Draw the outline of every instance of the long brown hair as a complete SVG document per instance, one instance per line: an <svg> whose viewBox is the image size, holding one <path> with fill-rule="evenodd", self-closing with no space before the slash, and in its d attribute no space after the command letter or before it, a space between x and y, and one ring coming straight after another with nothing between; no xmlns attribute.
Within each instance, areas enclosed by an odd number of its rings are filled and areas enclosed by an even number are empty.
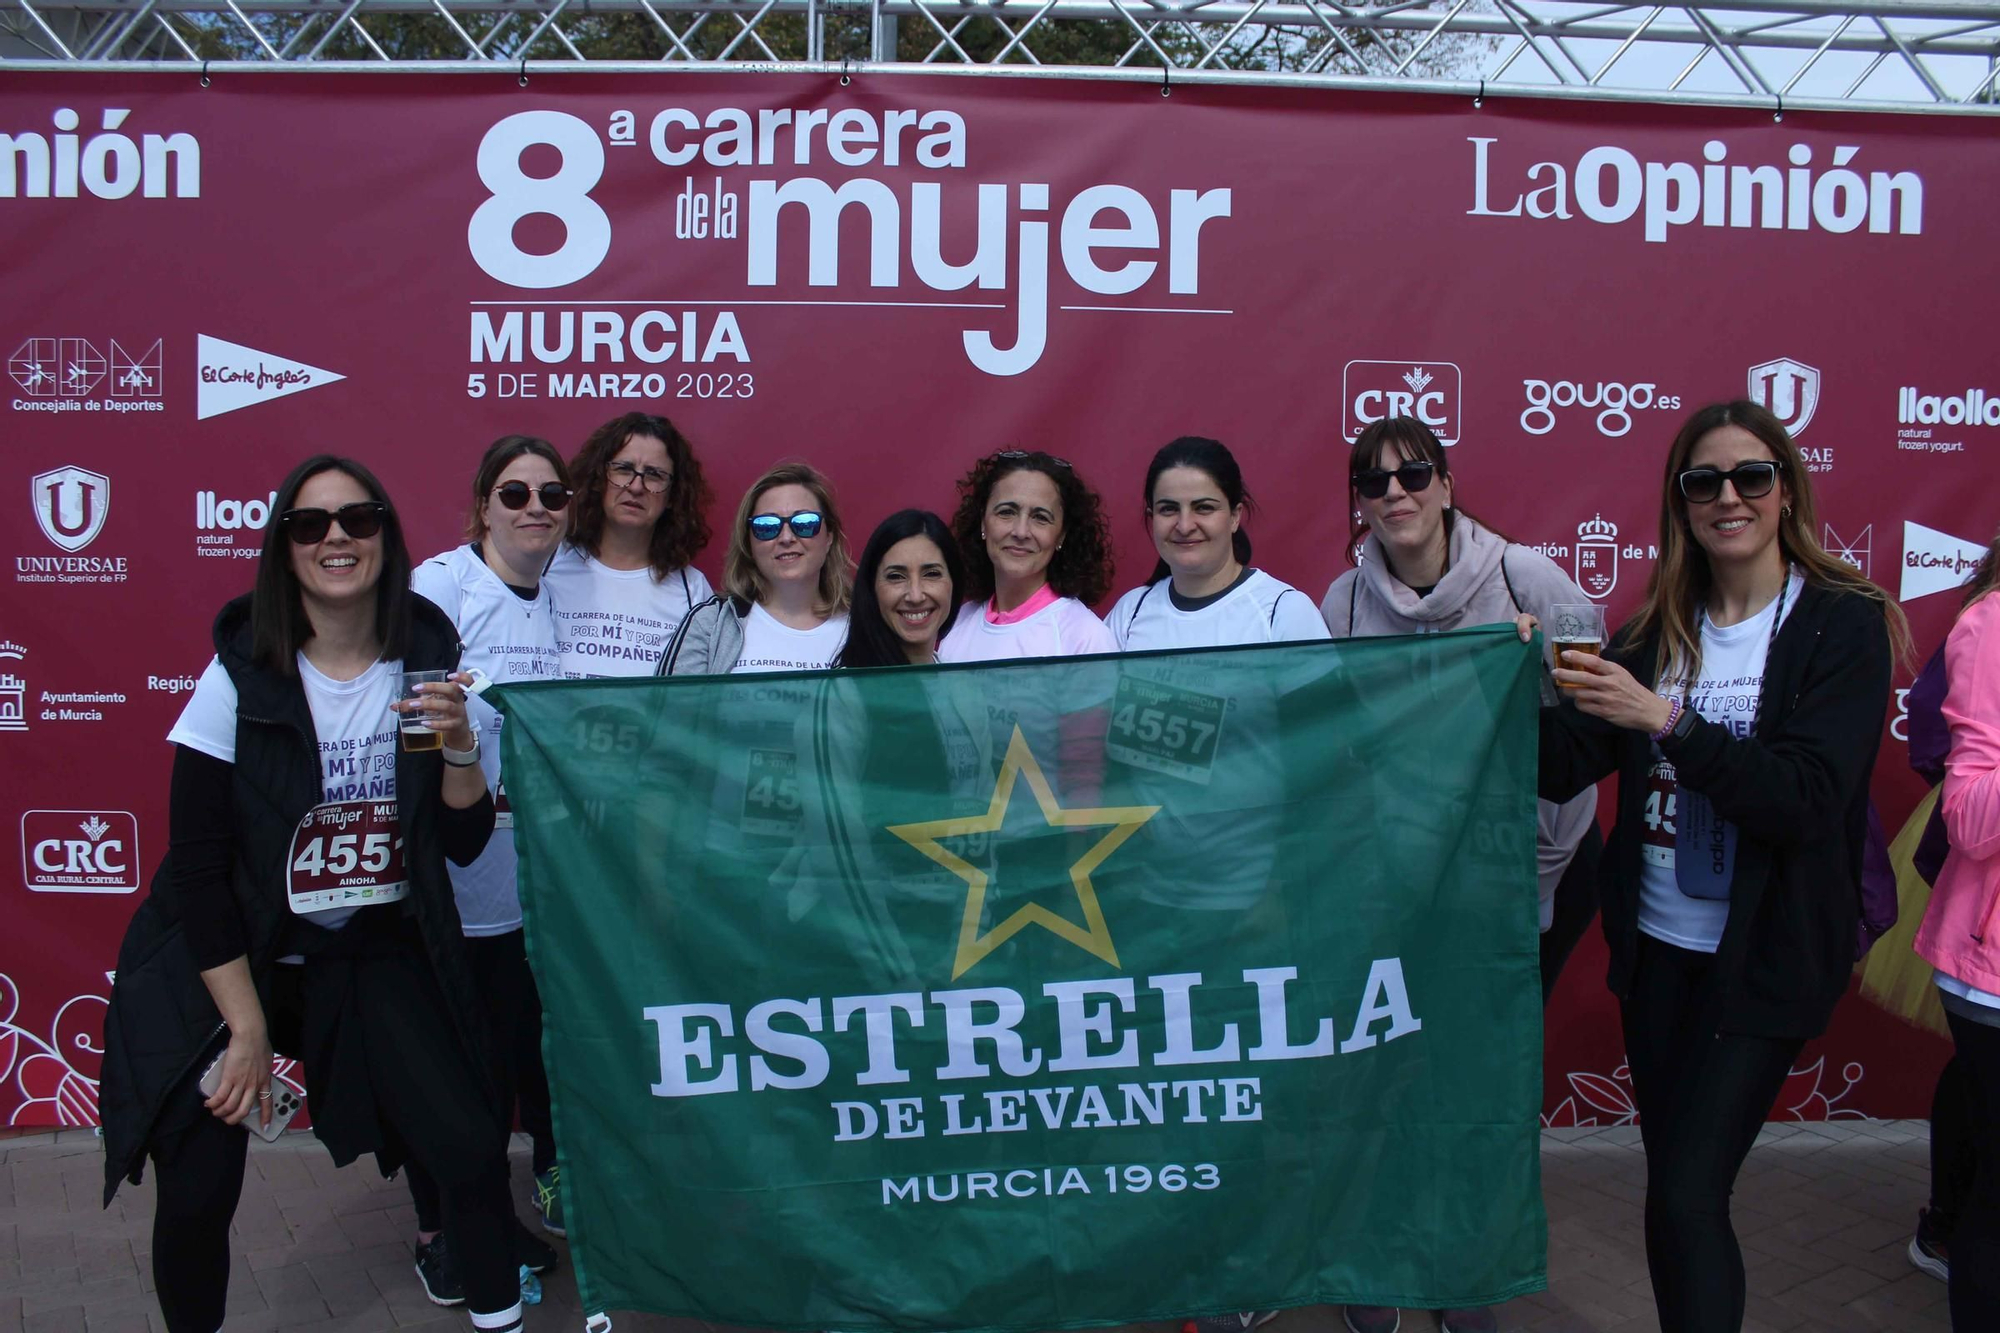
<svg viewBox="0 0 2000 1333"><path fill-rule="evenodd" d="M593 557L598 555L604 527L609 465L632 438L649 436L662 441L672 468L664 510L653 526L647 560L657 582L693 562L711 538L705 515L713 497L689 439L665 416L630 411L603 424L589 436L568 465L577 492L571 542Z"/></svg>
<svg viewBox="0 0 2000 1333"><path fill-rule="evenodd" d="M1961 603L1961 611L2000 585L2000 533L1995 534L1985 555L1979 562L1965 587Z"/></svg>
<svg viewBox="0 0 2000 1333"><path fill-rule="evenodd" d="M1718 428L1734 425L1746 431L1766 446L1778 464L1779 478L1791 501L1781 512L1778 528L1781 553L1787 562L1799 566L1806 581L1856 593L1881 606L1897 660L1908 661L1912 652L1907 621L1899 606L1877 584L1822 548L1809 474L1797 446L1774 415L1754 401L1736 400L1709 404L1695 411L1682 425L1670 447L1665 463L1660 514L1660 548L1641 607L1628 625L1627 644L1637 644L1650 634L1658 634L1654 680L1698 677L1701 665L1699 611L1712 589L1712 574L1706 554L1695 540L1678 480L1699 440Z"/></svg>
<svg viewBox="0 0 2000 1333"><path fill-rule="evenodd" d="M818 578L816 608L828 617L848 610L852 584L852 561L831 484L820 472L801 461L772 466L747 489L739 504L724 560L723 579L727 594L753 603L761 601L766 592L752 552L748 523L758 499L769 490L788 485L801 486L813 494L823 520L822 532L828 537L826 556Z"/></svg>

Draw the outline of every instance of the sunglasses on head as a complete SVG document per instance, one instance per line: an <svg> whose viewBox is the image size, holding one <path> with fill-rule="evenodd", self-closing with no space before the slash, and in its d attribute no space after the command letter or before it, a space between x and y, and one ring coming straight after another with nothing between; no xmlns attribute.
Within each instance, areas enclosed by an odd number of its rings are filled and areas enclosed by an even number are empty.
<svg viewBox="0 0 2000 1333"><path fill-rule="evenodd" d="M794 513L787 518L774 513L756 514L748 520L749 533L756 541L767 542L776 540L785 526L789 525L795 536L804 541L819 535L823 525L823 516L817 511L806 510Z"/></svg>
<svg viewBox="0 0 2000 1333"><path fill-rule="evenodd" d="M1713 502L1719 498L1723 481L1731 483L1738 497L1745 499L1760 498L1770 493L1777 481L1779 466L1775 461L1744 462L1727 471L1706 467L1684 470L1678 474L1677 483L1685 499L1691 503L1701 504Z"/></svg>
<svg viewBox="0 0 2000 1333"><path fill-rule="evenodd" d="M567 506L574 493L570 488L554 481L543 483L538 489L518 480L512 480L495 487L492 493L497 496L504 507L513 511L525 510L531 497L538 494L544 508L551 512L558 512Z"/></svg>
<svg viewBox="0 0 2000 1333"><path fill-rule="evenodd" d="M1372 468L1351 473L1352 484L1359 495L1369 499L1380 499L1386 495L1389 481L1393 477L1404 492L1412 494L1426 490L1434 477L1435 464L1428 461L1409 461L1392 470Z"/></svg>
<svg viewBox="0 0 2000 1333"><path fill-rule="evenodd" d="M387 505L379 501L351 502L332 511L322 508L296 508L285 511L278 517L291 541L299 545L313 545L325 539L333 522L337 521L345 534L352 539L365 539L375 536L380 531L387 512Z"/></svg>
<svg viewBox="0 0 2000 1333"><path fill-rule="evenodd" d="M996 459L1011 461L1039 457L1064 470L1070 470L1073 466L1068 460L1044 453L1016 449L998 451L991 456Z"/></svg>

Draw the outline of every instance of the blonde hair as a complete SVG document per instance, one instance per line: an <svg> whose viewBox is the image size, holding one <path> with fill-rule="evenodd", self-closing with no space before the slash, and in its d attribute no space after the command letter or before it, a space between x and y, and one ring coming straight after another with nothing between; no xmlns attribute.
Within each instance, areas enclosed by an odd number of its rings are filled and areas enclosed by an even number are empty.
<svg viewBox="0 0 2000 1333"><path fill-rule="evenodd" d="M730 535L723 567L723 584L728 595L752 602L761 602L767 592L753 556L748 522L760 497L769 490L788 485L802 486L813 494L823 522L822 532L828 539L826 555L818 577L816 610L828 617L848 610L852 584L852 562L831 483L815 469L803 462L782 463L769 469L752 484L741 498Z"/></svg>
<svg viewBox="0 0 2000 1333"><path fill-rule="evenodd" d="M1814 499L1804 458L1780 422L1765 408L1747 399L1711 404L1696 411L1680 428L1667 455L1660 514L1660 549L1643 602L1628 626L1628 644L1638 644L1649 634L1658 634L1654 680L1697 678L1701 663L1698 615L1713 583L1706 554L1695 541L1678 481L1697 443L1712 431L1732 424L1763 442L1778 464L1779 480L1788 490L1790 501L1779 517L1779 544L1785 560L1800 567L1806 581L1856 593L1882 608L1895 657L1906 664L1913 654L1906 616L1892 598L1853 567L1830 554L1820 545Z"/></svg>

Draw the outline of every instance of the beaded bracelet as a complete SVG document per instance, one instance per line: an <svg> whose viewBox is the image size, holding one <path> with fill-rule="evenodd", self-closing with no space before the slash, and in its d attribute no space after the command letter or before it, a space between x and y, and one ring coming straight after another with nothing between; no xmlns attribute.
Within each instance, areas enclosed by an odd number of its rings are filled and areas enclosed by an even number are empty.
<svg viewBox="0 0 2000 1333"><path fill-rule="evenodd" d="M1683 709L1683 701L1679 698L1671 698L1669 716L1661 728L1650 734L1649 739L1656 744L1661 741L1671 732Z"/></svg>

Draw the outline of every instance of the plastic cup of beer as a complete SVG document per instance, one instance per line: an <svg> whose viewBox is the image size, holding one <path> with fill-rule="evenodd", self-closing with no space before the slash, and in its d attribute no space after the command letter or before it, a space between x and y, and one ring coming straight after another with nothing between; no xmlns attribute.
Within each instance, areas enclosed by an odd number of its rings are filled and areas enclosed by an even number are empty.
<svg viewBox="0 0 2000 1333"><path fill-rule="evenodd" d="M1561 655L1566 652L1583 652L1594 656L1601 655L1605 640L1604 607L1594 603L1580 604L1561 604L1552 606L1547 630L1558 667L1568 667ZM1564 684L1563 689L1575 689L1574 685Z"/></svg>
<svg viewBox="0 0 2000 1333"><path fill-rule="evenodd" d="M406 711L399 705L397 712L402 749L412 752L437 750L443 747L443 734L429 727L426 720L432 715L420 708ZM442 670L400 672L399 704L405 706L421 698L416 687L426 684L443 683L450 680L450 672Z"/></svg>

